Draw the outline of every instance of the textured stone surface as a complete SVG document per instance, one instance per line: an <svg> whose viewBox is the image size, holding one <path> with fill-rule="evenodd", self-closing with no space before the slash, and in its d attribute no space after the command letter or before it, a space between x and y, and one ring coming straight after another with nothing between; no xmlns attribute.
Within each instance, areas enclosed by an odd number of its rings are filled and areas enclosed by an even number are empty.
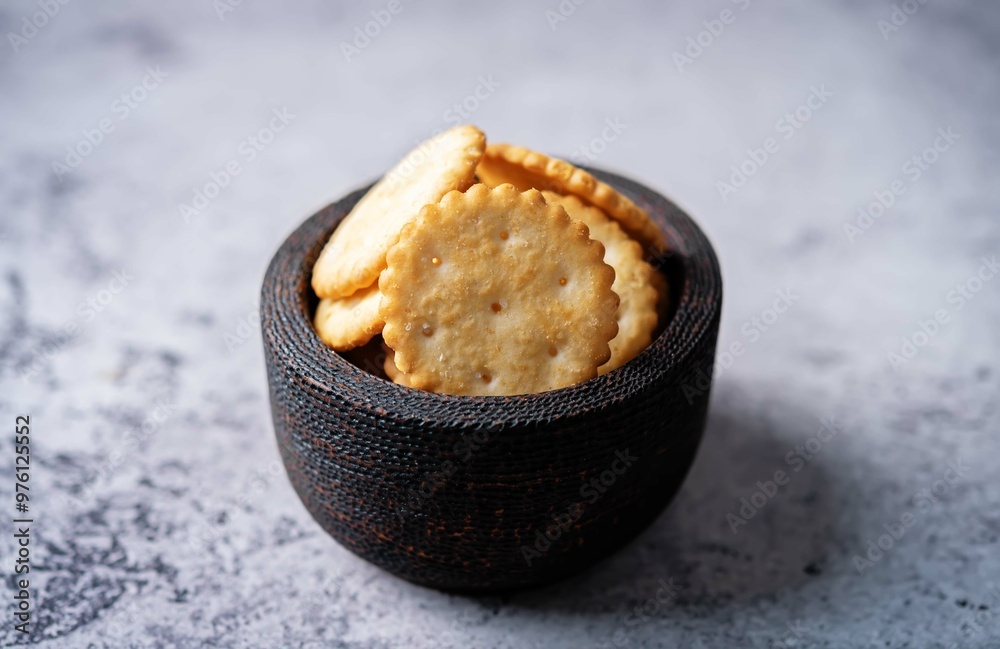
<svg viewBox="0 0 1000 649"><path fill-rule="evenodd" d="M348 61L341 48L384 2L356 9L323 2L243 3L220 19L211 3L70 3L16 51L6 35L0 52L0 413L33 415L32 501L37 632L28 639L15 634L8 616L0 625L0 644L32 642L41 647L586 647L626 640L629 647L684 646L991 647L1000 635L1000 485L996 481L999 283L988 279L970 299L954 297L1000 244L997 204L1000 11L987 2L926 3L886 40L878 28L892 4L853 2L780 8L763 3L584 3L553 29L545 12L559 3L514 3L475 11L466 4L402 2L402 11ZM743 353L718 376L706 439L688 482L670 509L635 543L589 573L544 591L479 601L406 585L351 556L320 531L297 500L280 467L269 418L255 301L265 265L281 239L316 208L376 176L418 140L458 119L452 105L476 94L471 119L493 137L556 152L599 151L591 164L623 172L675 198L696 216L717 245L727 285L720 349L741 342ZM734 534L726 517L779 469L791 480ZM738 191L723 197L715 184L773 136L775 153ZM886 357L939 309L949 320L896 372ZM898 178L905 191L853 242L843 227ZM178 208L232 160L242 170L207 206L185 219ZM859 573L853 558L908 511L914 522L882 557ZM734 12L720 35L680 70L672 57L725 9ZM52 167L105 118L114 128L72 171L58 176ZM949 127L960 137L915 179L903 166ZM800 466L787 456L815 434L825 416L841 430ZM38 4L23 0L0 8L0 33L19 32ZM142 82L148 66L167 75L128 110L117 98ZM259 151L244 143L284 108L287 126ZM8 521L0 524L5 600L10 596L13 545ZM776 291L792 291L791 305L763 332L754 324L778 298ZM798 129L780 121L817 91L813 114ZM117 271L131 279L99 312L85 304L103 298ZM945 477L955 462L963 473L932 502L921 493ZM680 587L667 605L654 604L661 579ZM0 444L7 468L14 449L6 432ZM654 616L629 615L648 602ZM9 482L0 507L10 513Z"/></svg>

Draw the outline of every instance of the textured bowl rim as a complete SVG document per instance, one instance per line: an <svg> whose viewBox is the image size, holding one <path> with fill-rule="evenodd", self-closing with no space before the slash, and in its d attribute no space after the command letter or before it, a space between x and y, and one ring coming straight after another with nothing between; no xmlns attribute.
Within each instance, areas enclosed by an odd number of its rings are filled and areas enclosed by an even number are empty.
<svg viewBox="0 0 1000 649"><path fill-rule="evenodd" d="M647 210L667 237L670 249L666 256L679 256L684 283L678 299L677 286L670 285L673 317L657 338L636 358L616 370L576 385L539 393L508 396L470 396L441 394L400 386L363 369L325 346L314 331L309 310L312 262L336 225L372 185L355 190L314 214L297 227L279 247L267 269L261 295L261 316L278 320L276 327L263 327L264 334L279 336L282 340L270 340L277 359L300 380L334 396L343 395L355 402L359 396L370 402L372 395L385 394L384 402L368 404L387 419L395 418L393 411L400 398L406 398L410 416L430 417L445 425L467 425L474 421L486 426L514 422L530 424L535 420L549 422L578 413L602 409L613 403L626 401L638 395L650 381L659 381L703 336L710 335L711 323L719 316L722 298L721 274L713 247L698 225L672 201L630 179L594 168L587 169ZM317 229L322 221L329 221L318 240L302 246L300 239ZM304 364L304 358L329 356L330 364L326 369ZM663 361L651 363L635 363L638 358L655 353ZM384 390L367 389L376 380ZM297 322L286 317L294 312ZM618 372L626 375L611 380ZM393 387L385 392L385 382Z"/></svg>

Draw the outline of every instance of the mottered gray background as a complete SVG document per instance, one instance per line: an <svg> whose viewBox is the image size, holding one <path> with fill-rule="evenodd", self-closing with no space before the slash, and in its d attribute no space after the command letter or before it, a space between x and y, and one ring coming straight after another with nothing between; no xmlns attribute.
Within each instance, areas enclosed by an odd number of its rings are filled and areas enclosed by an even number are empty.
<svg viewBox="0 0 1000 649"><path fill-rule="evenodd" d="M998 482L998 222L1000 9L985 1L763 3L758 0L695 2L320 2L22 2L0 6L0 402L3 467L12 468L14 414L31 414L32 633L13 630L13 477L5 470L2 484L3 646L29 644L45 649L97 647L654 647L669 646L994 647L1000 637L1000 486ZM460 120L476 123L495 141L512 141L629 175L672 197L692 213L718 247L726 288L717 377L705 440L684 488L663 516L635 542L591 571L547 589L504 598L463 598L412 586L355 558L318 529L287 483L273 442L257 316L257 294L266 263L285 235L313 211L383 172L421 138ZM791 476L774 494L762 493L777 470Z"/></svg>

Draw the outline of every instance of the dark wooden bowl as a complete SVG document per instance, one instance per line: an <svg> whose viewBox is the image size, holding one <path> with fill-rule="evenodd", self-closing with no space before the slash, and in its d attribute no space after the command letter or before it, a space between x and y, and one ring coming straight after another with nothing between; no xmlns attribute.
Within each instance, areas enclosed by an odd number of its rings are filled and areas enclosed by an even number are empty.
<svg viewBox="0 0 1000 649"><path fill-rule="evenodd" d="M262 287L261 320L275 433L290 480L309 512L332 537L359 556L406 580L441 589L470 592L504 591L547 583L576 572L615 551L652 522L676 494L692 462L704 428L721 306L721 279L714 251L703 233L677 206L655 192L617 175L591 170L646 209L666 235L672 252L653 260L670 278L673 307L669 321L651 346L624 367L577 386L543 393L511 397L461 397L420 391L395 385L325 347L313 330L311 316L317 300L310 287L311 268L330 233L368 188L356 191L311 217L283 243L271 262Z"/></svg>

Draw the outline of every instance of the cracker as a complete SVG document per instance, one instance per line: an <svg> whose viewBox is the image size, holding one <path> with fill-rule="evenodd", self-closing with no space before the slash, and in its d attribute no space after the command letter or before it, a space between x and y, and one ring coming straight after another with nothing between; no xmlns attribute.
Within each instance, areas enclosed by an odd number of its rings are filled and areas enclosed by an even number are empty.
<svg viewBox="0 0 1000 649"><path fill-rule="evenodd" d="M666 241L662 233L644 210L609 185L596 179L593 175L566 162L525 148L501 143L488 145L477 169L477 177L490 187L509 182L522 191L532 188L551 191L565 195L573 195L601 209L620 224L627 233L650 250L661 251L666 248Z"/></svg>
<svg viewBox="0 0 1000 649"><path fill-rule="evenodd" d="M334 231L314 267L311 285L318 296L332 298L349 296L361 289L372 285L385 265L385 253L394 245L403 226L415 217L423 205L436 202L449 191L467 189L474 181L475 169L485 150L485 135L473 126L465 125L452 128L422 143L405 157L359 201L351 212Z"/></svg>
<svg viewBox="0 0 1000 649"><path fill-rule="evenodd" d="M615 270L615 279L612 289L621 298L617 313L618 333L610 343L611 359L598 369L600 375L619 367L635 357L650 344L657 322L657 291L652 282L653 268L644 260L642 247L627 235L621 227L598 208L586 204L576 196L565 196L547 191L542 191L547 202L562 205L570 217L583 222L589 229L591 238L601 241L605 248L604 261Z"/></svg>
<svg viewBox="0 0 1000 649"><path fill-rule="evenodd" d="M322 298L317 306L314 322L317 333L326 345L338 351L345 351L367 343L382 330L384 323L378 311L381 295L377 283L346 298L336 299Z"/></svg>
<svg viewBox="0 0 1000 649"><path fill-rule="evenodd" d="M660 270L653 268L651 276L651 282L657 292L657 311L660 325L665 324L670 306L670 289L668 281L664 273Z"/></svg>
<svg viewBox="0 0 1000 649"><path fill-rule="evenodd" d="M411 387L409 376L400 371L395 363L395 352L383 342L382 349L385 354L385 359L383 365L384 371L390 380L400 385Z"/></svg>
<svg viewBox="0 0 1000 649"><path fill-rule="evenodd" d="M619 299L612 289L614 270L603 262L604 245L591 239L585 225L569 218L562 206L548 204L537 190L521 193L509 183L492 189L478 183L465 193L451 192L438 203L425 206L416 220L404 227L398 243L390 251L379 284L383 297L380 311L386 323L383 335L387 345L395 350L395 363L416 388L464 395L504 395L533 393L569 386L597 376L597 369L610 359L609 341L618 333L615 317Z"/></svg>

